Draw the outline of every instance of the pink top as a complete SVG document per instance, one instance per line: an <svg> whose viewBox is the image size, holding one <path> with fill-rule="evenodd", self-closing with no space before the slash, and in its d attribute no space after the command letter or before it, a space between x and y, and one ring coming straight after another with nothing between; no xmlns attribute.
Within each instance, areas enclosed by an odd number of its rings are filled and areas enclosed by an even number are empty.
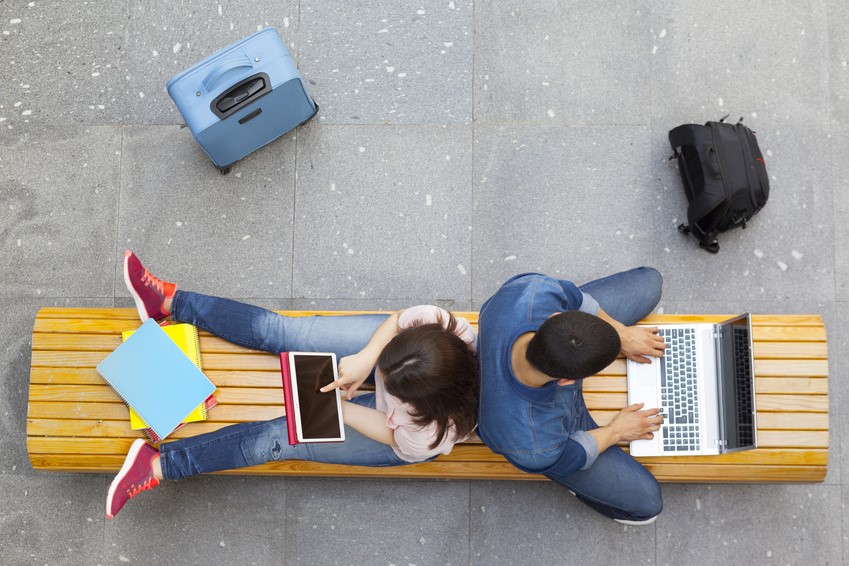
<svg viewBox="0 0 849 566"><path fill-rule="evenodd" d="M417 462L426 460L438 454L449 454L455 443L465 440L468 436L458 438L455 428L451 426L442 441L433 449L428 448L436 438L437 428L436 423L431 423L423 427L415 424L411 415L413 408L390 394L385 389L383 374L378 368L375 372L375 391L376 409L387 414L386 425L394 431L394 437L397 447L392 447L399 458L408 462ZM400 316L398 324L399 330L421 325L441 322L445 328L449 320L449 313L443 309L432 305L422 305L405 309ZM461 317L456 317L457 323L454 333L464 341L473 353L476 348L476 333L467 320Z"/></svg>

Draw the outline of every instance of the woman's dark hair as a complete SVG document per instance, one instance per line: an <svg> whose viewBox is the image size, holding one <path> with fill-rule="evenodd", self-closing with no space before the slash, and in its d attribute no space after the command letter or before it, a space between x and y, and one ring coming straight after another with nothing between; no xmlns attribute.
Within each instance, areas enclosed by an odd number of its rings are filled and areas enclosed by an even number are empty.
<svg viewBox="0 0 849 566"><path fill-rule="evenodd" d="M457 319L451 314L446 327L436 323L425 324L405 329L395 336L383 350L378 358L377 366L384 375L387 393L414 407L413 422L420 426L426 426L433 422L437 424L437 439L429 446L432 450L445 438L452 424L460 438L473 432L476 423L478 404L478 367L475 355L463 340L454 333L457 326Z"/></svg>
<svg viewBox="0 0 849 566"><path fill-rule="evenodd" d="M593 315L579 311L566 311L549 318L543 323L528 344L526 358L534 368L553 378L581 379L598 373L610 364L617 356L621 347L620 339L615 329L607 322Z"/></svg>

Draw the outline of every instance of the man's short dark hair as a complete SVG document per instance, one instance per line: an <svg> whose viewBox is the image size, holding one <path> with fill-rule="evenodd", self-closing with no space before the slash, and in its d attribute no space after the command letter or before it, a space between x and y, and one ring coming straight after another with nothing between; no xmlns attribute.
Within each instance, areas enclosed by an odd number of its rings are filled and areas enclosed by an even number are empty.
<svg viewBox="0 0 849 566"><path fill-rule="evenodd" d="M598 317L581 311L567 311L548 318L542 325L528 344L526 356L531 365L551 378L581 379L596 374L613 362L621 349L621 342L617 332L610 324Z"/></svg>

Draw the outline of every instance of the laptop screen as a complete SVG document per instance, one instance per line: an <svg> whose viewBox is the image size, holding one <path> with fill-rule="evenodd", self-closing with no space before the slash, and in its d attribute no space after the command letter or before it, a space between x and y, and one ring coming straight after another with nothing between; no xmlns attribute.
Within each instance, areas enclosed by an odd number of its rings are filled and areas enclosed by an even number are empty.
<svg viewBox="0 0 849 566"><path fill-rule="evenodd" d="M720 427L721 435L727 442L724 450L731 451L756 447L754 373L750 316L746 314L721 324L720 359Z"/></svg>

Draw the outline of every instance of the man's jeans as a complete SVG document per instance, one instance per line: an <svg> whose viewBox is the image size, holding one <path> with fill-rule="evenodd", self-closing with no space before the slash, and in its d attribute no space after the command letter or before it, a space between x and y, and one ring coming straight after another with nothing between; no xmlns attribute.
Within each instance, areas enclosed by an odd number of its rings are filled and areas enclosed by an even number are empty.
<svg viewBox="0 0 849 566"><path fill-rule="evenodd" d="M645 520L658 515L663 507L660 486L654 477L640 464L617 446L612 446L599 455L590 468L563 477L550 470L545 476L575 492L580 500L597 511L613 519ZM662 278L656 270L649 268L637 268L588 283L579 289L593 296L607 314L626 325L631 326L649 314L661 299ZM598 428L586 408L580 387L583 382L577 381L575 417L571 432Z"/></svg>
<svg viewBox="0 0 849 566"><path fill-rule="evenodd" d="M390 446L371 440L349 427L345 427L346 441L339 443L311 443L289 446L285 418L267 421L243 423L229 426L214 432L166 443L160 446L163 475L165 479L176 479L197 474L256 465L274 460L297 459L350 465L385 466L407 464L394 453ZM172 303L172 317L177 321L189 323L236 344L273 353L293 351L335 352L338 359L359 352L388 315L381 314L338 316L285 317L258 307L226 299L177 290ZM356 397L354 402L374 408L374 393Z"/></svg>

